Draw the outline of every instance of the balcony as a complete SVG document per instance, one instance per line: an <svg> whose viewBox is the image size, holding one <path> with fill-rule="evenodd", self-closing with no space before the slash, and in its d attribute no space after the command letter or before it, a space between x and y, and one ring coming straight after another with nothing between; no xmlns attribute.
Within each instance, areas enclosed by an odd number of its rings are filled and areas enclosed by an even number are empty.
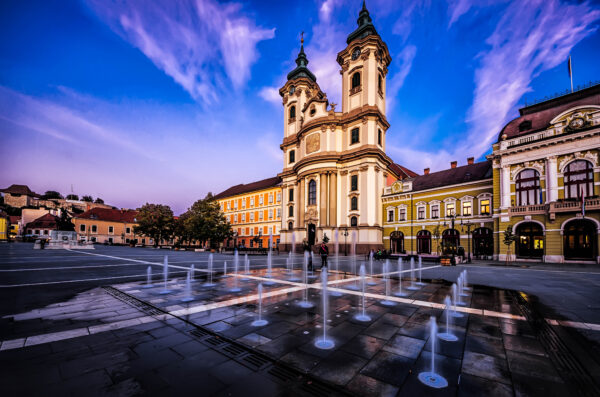
<svg viewBox="0 0 600 397"><path fill-rule="evenodd" d="M509 208L509 215L513 216L518 215L535 215L546 214L547 210L547 204L538 204L536 205L532 205L518 206Z"/></svg>
<svg viewBox="0 0 600 397"><path fill-rule="evenodd" d="M522 206L513 207L509 208L509 215L514 216L521 215L519 216L528 215L544 215L548 214L551 220L555 219L557 213L574 213L581 212L581 200L564 200L562 201L553 202L546 204L542 204ZM596 197L585 198L586 211L600 210L600 198Z"/></svg>

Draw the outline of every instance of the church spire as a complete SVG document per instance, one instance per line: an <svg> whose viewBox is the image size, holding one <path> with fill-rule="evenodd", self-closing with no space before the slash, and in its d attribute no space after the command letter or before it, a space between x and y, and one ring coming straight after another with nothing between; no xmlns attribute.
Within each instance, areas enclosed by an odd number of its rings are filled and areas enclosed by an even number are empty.
<svg viewBox="0 0 600 397"><path fill-rule="evenodd" d="M304 39L303 37L304 31L301 34L301 46L300 51L297 58L295 62L296 62L297 67L293 70L287 75L287 79L290 80L295 79L301 77L306 77L310 79L314 82L316 82L316 78L312 72L307 68L309 62L303 48Z"/></svg>
<svg viewBox="0 0 600 397"><path fill-rule="evenodd" d="M378 34L372 22L372 20L367 9L365 0L363 0L362 8L360 12L357 20L358 28L348 36L347 40L347 44L358 38L363 38L369 35L378 35Z"/></svg>

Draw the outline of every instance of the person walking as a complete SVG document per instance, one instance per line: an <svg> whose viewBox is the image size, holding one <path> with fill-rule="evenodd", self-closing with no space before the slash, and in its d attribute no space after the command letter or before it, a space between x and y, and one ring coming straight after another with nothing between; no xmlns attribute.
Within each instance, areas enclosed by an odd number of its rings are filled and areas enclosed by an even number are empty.
<svg viewBox="0 0 600 397"><path fill-rule="evenodd" d="M327 259L329 252L328 248L326 244L322 242L319 248L319 254L321 255L322 263L322 268L327 266Z"/></svg>

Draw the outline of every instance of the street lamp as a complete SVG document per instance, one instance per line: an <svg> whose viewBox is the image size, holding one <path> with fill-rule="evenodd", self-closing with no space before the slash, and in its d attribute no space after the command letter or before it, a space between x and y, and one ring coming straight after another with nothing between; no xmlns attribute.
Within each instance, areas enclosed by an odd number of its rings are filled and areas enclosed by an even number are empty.
<svg viewBox="0 0 600 397"><path fill-rule="evenodd" d="M468 227L467 228L468 238L468 259L467 257L468 263L471 263L471 249L470 242L471 232L471 228L473 225L468 219L464 224L462 218L461 221L461 231L464 231L464 226Z"/></svg>
<svg viewBox="0 0 600 397"><path fill-rule="evenodd" d="M449 216L447 213L446 218L450 218L451 226L451 230L454 230L455 224L456 213L452 212L451 213ZM456 245L452 251L452 256L451 263L455 265L456 265L455 254L457 250L458 246ZM446 221L444 221L444 226L446 226Z"/></svg>
<svg viewBox="0 0 600 397"><path fill-rule="evenodd" d="M347 226L342 233L342 236L343 234L345 240L344 249L345 256L347 256L347 236L349 235Z"/></svg>

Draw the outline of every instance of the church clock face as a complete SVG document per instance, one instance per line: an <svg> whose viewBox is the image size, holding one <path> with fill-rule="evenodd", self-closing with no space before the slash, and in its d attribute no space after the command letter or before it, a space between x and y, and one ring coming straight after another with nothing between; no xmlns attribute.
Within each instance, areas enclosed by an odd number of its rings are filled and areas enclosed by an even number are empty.
<svg viewBox="0 0 600 397"><path fill-rule="evenodd" d="M352 60L355 60L360 56L361 52L360 48L355 48L353 52L352 53Z"/></svg>
<svg viewBox="0 0 600 397"><path fill-rule="evenodd" d="M584 121L583 119L578 117L578 118L573 119L569 124L569 127L576 129L583 127L584 123Z"/></svg>

